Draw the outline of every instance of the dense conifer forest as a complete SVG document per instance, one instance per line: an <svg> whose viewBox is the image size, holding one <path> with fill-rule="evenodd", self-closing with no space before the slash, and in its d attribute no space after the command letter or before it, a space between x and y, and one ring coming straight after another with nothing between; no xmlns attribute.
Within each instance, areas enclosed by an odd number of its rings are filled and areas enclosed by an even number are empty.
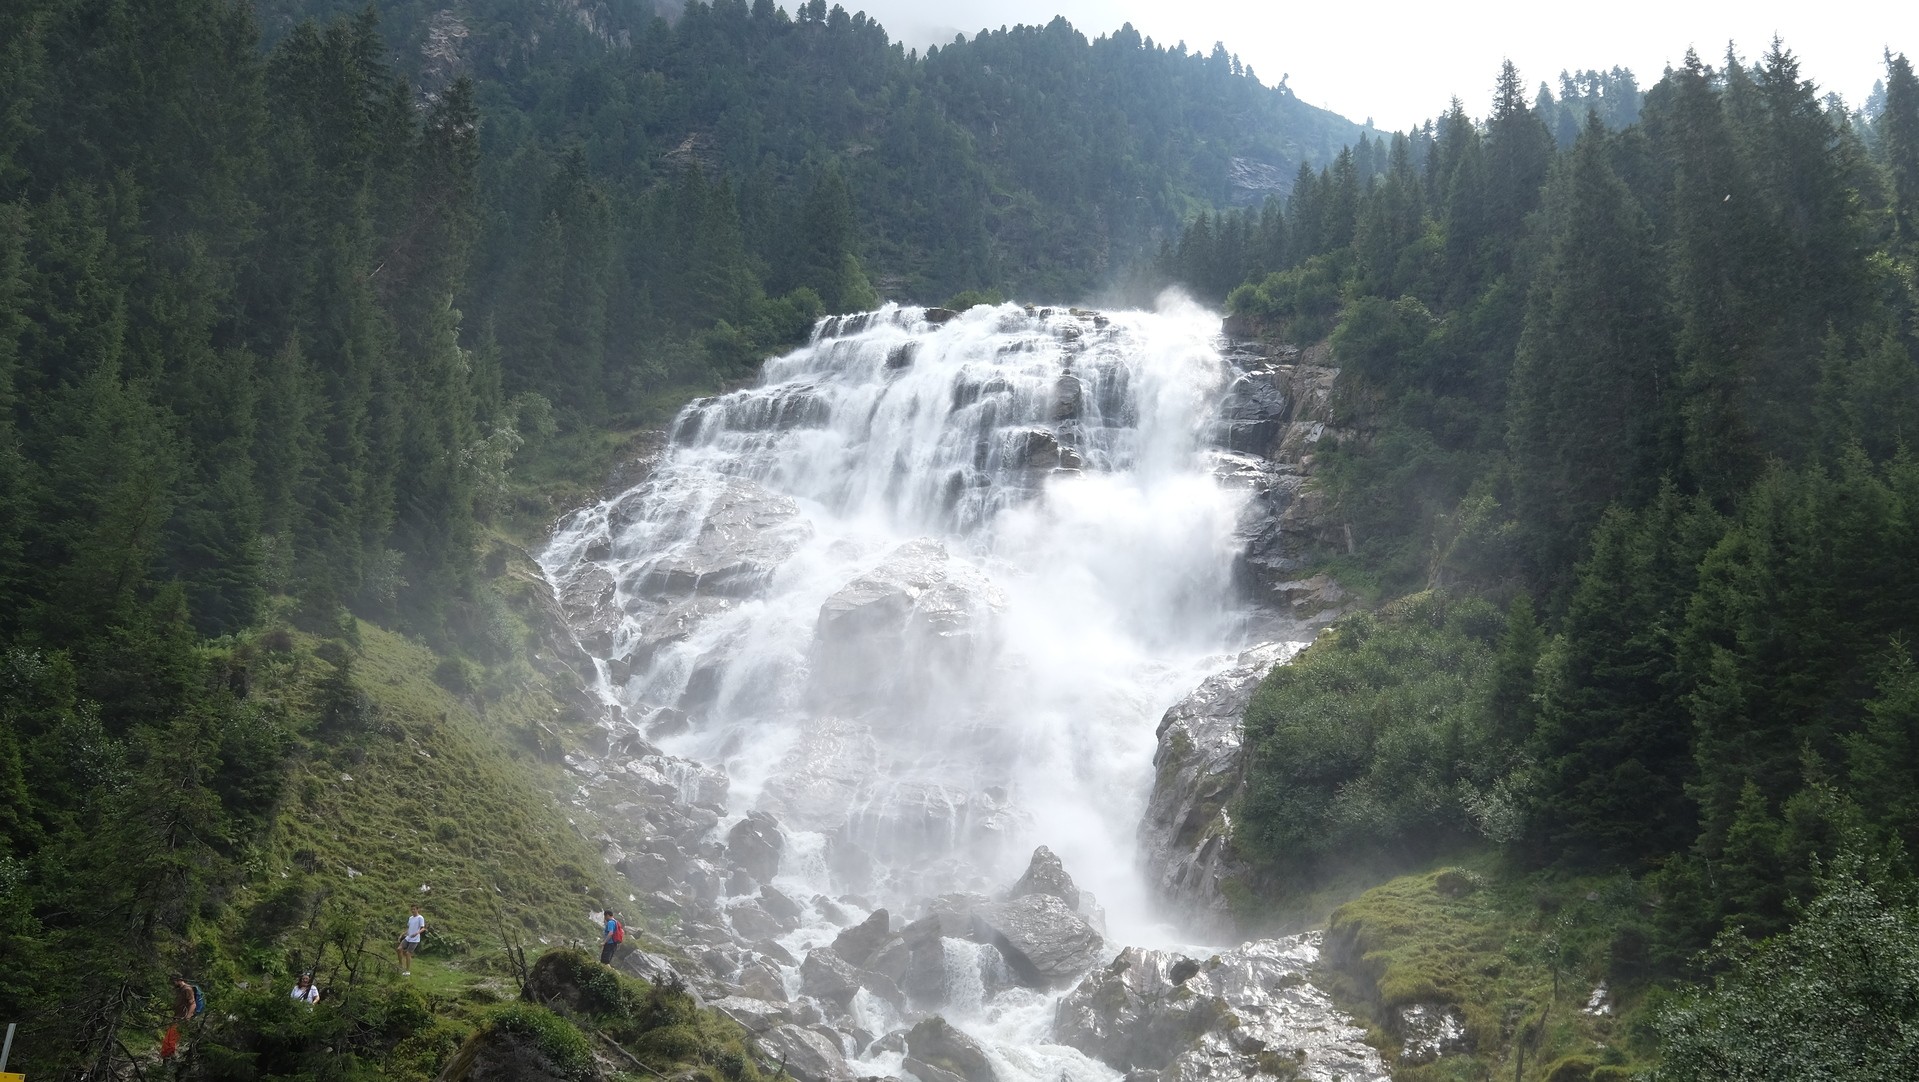
<svg viewBox="0 0 1919 1082"><path fill-rule="evenodd" d="M1784 43L1751 62L1730 53L1715 67L1693 54L1640 95L1630 77L1573 79L1531 95L1509 65L1481 124L1458 103L1434 124L1302 170L1289 205L1200 217L1163 247L1161 266L1226 304L1245 329L1303 343L1329 334L1354 438L1330 452L1328 491L1358 543L1342 566L1379 596L1417 595L1346 623L1265 684L1246 721L1253 754L1243 833L1266 894L1305 891L1362 852L1405 866L1487 845L1542 876L1625 875L1622 899L1583 944L1582 971L1627 989L1718 973L1720 991L1666 1017L1665 1078L1896 1077L1919 1069L1911 1043L1888 1032L1911 1020L1910 979L1889 970L1919 928L1912 900L1919 572L1919 289L1919 84L1905 55L1891 54L1870 113L1824 98ZM1754 956L1743 944L1786 932ZM1871 1037L1840 1036L1850 1017Z"/></svg>

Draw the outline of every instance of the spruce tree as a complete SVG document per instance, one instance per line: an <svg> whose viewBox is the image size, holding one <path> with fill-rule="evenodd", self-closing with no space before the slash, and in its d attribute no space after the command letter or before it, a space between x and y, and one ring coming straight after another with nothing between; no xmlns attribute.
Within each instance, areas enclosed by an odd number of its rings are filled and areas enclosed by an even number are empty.
<svg viewBox="0 0 1919 1082"><path fill-rule="evenodd" d="M1674 464L1674 435L1670 423L1672 368L1668 333L1663 321L1657 258L1650 223L1610 164L1607 132L1590 113L1585 132L1554 178L1545 216L1549 231L1549 251L1533 283L1515 362L1510 410L1515 509L1524 530L1529 561L1541 584L1562 583L1589 532L1608 505L1642 503Z"/></svg>

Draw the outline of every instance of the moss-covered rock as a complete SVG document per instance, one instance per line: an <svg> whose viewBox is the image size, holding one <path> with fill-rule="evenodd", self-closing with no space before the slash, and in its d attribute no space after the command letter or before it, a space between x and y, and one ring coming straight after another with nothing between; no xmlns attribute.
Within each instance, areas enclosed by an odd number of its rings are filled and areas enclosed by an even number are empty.
<svg viewBox="0 0 1919 1082"><path fill-rule="evenodd" d="M531 1004L519 1003L500 1006L490 1014L486 1023L459 1049L440 1076L439 1082L593 1082L602 1077L589 1040L579 1029L552 1011Z"/></svg>

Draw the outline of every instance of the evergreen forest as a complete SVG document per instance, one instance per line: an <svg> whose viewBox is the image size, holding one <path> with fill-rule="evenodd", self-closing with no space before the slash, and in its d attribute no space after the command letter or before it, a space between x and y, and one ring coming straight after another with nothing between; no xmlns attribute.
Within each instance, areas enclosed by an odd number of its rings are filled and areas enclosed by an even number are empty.
<svg viewBox="0 0 1919 1082"><path fill-rule="evenodd" d="M1783 42L1756 59L1688 57L1642 93L1629 74L1591 72L1531 92L1508 64L1481 122L1458 103L1434 122L1302 168L1288 203L1201 215L1161 246L1159 267L1226 306L1239 331L1301 344L1330 339L1349 438L1328 451L1322 484L1355 541L1328 564L1385 605L1344 623L1263 686L1245 720L1251 755L1240 837L1253 867L1247 907L1310 892L1366 853L1387 868L1491 851L1547 898L1584 882L1605 911L1549 934L1562 965L1632 994L1710 979L1718 990L1669 1011L1632 1055L1660 1046L1662 1078L1892 1078L1919 1071L1913 1044L1895 1032L1915 1017L1895 959L1914 942L1915 637L1919 635L1919 278L1919 84L1905 55L1893 53L1868 111L1823 96ZM1484 1024L1483 1036L1512 1045L1543 1041L1544 1016ZM1360 934L1393 918L1358 902L1347 916Z"/></svg>
<svg viewBox="0 0 1919 1082"><path fill-rule="evenodd" d="M1179 283L1249 336L1333 351L1345 439L1325 448L1318 481L1354 542L1322 567L1369 603L1264 682L1246 715L1247 791L1238 805L1245 919L1279 916L1367 866L1384 878L1460 859L1558 919L1548 969L1606 981L1636 1019L1611 1061L1543 1061L1551 1014L1507 1003L1467 1017L1484 1056L1402 1078L1476 1078L1517 1048L1522 1079L1919 1078L1919 82L1904 54L1887 53L1883 90L1860 110L1824 95L1785 43L1640 79L1618 67L1530 87L1507 65L1481 119L1460 101L1423 126L1387 135L1304 104L1228 52L1154 42L1128 26L1091 40L1064 20L987 31L920 53L826 0L571 4L192 0L17 0L0 6L0 1023L22 1023L13 1067L36 1079L152 1077L177 973L216 998L179 1079L435 1078L477 1030L529 1032L558 1063L592 1058L578 1026L478 987L354 983L369 932L410 878L323 889L314 867L376 850L461 870L497 896L443 901L477 930L449 959L565 938L611 877L549 798L565 696L551 689L524 548L680 401L734 384L829 314L900 302L1141 300ZM739 1032L677 989L589 975L596 1019L653 1075L754 1082L764 1073ZM349 994L304 1015L255 983L327 965ZM1391 957L1393 910L1368 894L1335 919ZM1491 992L1421 955L1405 971L1463 1002Z"/></svg>

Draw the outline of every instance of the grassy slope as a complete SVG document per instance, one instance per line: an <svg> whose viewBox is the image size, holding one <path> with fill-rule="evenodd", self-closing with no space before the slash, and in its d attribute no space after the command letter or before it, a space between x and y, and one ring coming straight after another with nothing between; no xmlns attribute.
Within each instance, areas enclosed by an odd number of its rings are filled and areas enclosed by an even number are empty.
<svg viewBox="0 0 1919 1082"><path fill-rule="evenodd" d="M420 901L430 923L426 956L470 959L502 949L499 925L532 943L586 942L595 935L587 911L616 888L597 852L566 820L551 795L563 783L558 771L514 738L538 712L557 710L557 701L536 691L521 692L513 710L489 709L486 716L433 681L440 658L424 646L364 623L351 670L369 705L358 731L317 744L295 772L250 894L280 907L296 897L303 903L289 916L297 924L349 922L384 951L403 925L409 902ZM330 664L311 654L312 641L298 636L293 653L282 664L283 696L311 700L317 678Z"/></svg>
<svg viewBox="0 0 1919 1082"><path fill-rule="evenodd" d="M585 429L526 448L488 547L482 591L499 599L491 617L504 623L508 654L482 666L370 623L357 622L343 640L310 635L274 618L235 646L247 659L250 699L264 703L300 738L273 826L225 906L207 911L199 935L209 990L245 1013L240 1001L263 995L271 1008L298 969L313 968L336 994L351 980L387 987L400 981L393 949L411 902L421 902L430 932L407 980L433 1027L393 1050L380 1072L389 1077L432 1077L457 1042L487 1023L497 1003L516 997L507 945L522 948L529 962L547 950L598 943L597 924L588 912L608 900L624 904L629 890L565 812L572 785L557 761L564 730L581 721L575 698L541 659L544 593L526 553L562 513L591 499L617 470L652 446L680 400L706 389L688 388L663 397L623 429ZM348 722L325 722L325 702L343 656L360 706Z"/></svg>
<svg viewBox="0 0 1919 1082"><path fill-rule="evenodd" d="M1339 908L1330 920L1326 954L1339 995L1373 1023L1374 1037L1391 1059L1400 1055L1400 1041L1387 1022L1392 1008L1419 1003L1454 1004L1465 1018L1469 1049L1426 1064L1399 1067L1394 1076L1404 1082L1495 1078L1565 1082L1623 1080L1642 1067L1651 1050L1644 1035L1642 1001L1629 990L1607 1015L1585 1012L1589 997L1629 938L1642 903L1628 878L1571 878L1511 874L1488 855L1389 880Z"/></svg>

